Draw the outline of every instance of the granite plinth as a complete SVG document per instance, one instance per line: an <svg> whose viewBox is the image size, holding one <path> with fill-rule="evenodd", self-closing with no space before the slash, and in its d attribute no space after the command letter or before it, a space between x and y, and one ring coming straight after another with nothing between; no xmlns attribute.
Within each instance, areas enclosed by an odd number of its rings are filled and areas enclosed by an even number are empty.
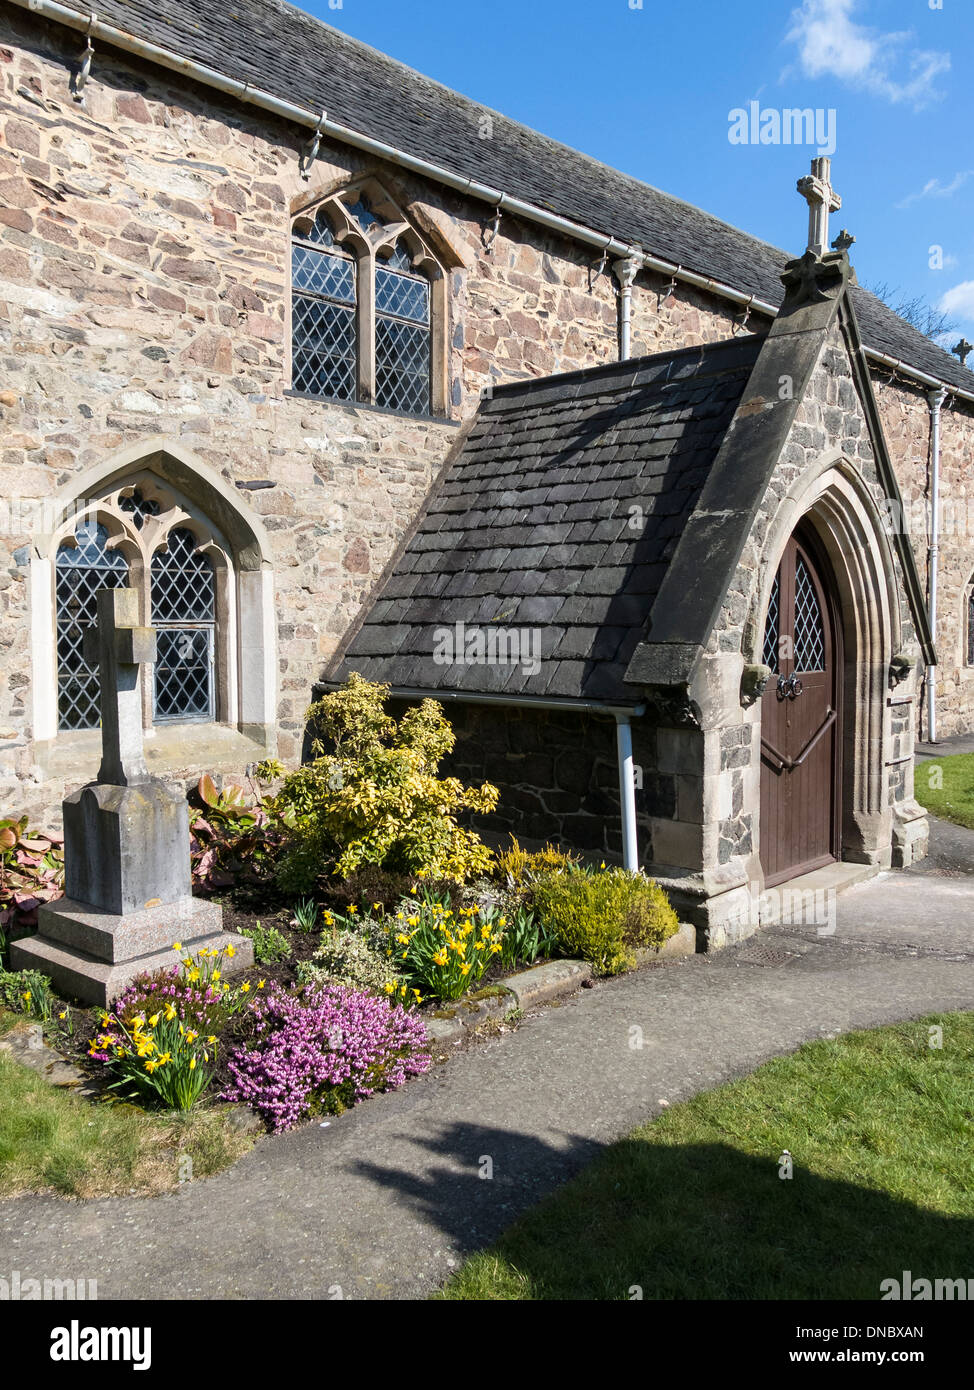
<svg viewBox="0 0 974 1390"><path fill-rule="evenodd" d="M161 904L122 916L106 912L89 904L61 898L38 909L38 934L53 942L77 948L106 963L115 964L161 951L169 951L175 961L172 944L177 941L185 944L219 934L222 930L222 909L215 903L188 897L173 903Z"/></svg>
<svg viewBox="0 0 974 1390"><path fill-rule="evenodd" d="M189 939L184 925L182 937L170 931L165 948L151 950L124 960L105 960L79 946L40 934L11 943L11 969L36 969L48 976L59 994L79 1000L84 1003L107 1007L138 974L169 967L190 956L198 958L200 949L222 951L232 945L235 953L233 957L225 957L220 968L224 977L245 970L254 964L253 943L249 938L219 930ZM178 956L172 949L174 940L180 940L182 948Z"/></svg>
<svg viewBox="0 0 974 1390"><path fill-rule="evenodd" d="M129 786L90 784L63 802L66 890L73 900L121 915L140 912L150 902L174 903L192 894L187 801L159 779L146 779Z"/></svg>

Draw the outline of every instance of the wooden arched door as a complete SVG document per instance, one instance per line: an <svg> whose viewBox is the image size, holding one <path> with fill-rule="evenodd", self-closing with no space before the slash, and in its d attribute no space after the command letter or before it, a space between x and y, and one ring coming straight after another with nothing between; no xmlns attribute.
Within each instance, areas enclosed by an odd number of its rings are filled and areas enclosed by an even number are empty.
<svg viewBox="0 0 974 1390"><path fill-rule="evenodd" d="M840 852L840 795L842 642L838 609L829 565L812 538L798 535L788 541L775 579L767 619L763 660L773 673L762 698L760 847L766 886L771 886L838 859Z"/></svg>

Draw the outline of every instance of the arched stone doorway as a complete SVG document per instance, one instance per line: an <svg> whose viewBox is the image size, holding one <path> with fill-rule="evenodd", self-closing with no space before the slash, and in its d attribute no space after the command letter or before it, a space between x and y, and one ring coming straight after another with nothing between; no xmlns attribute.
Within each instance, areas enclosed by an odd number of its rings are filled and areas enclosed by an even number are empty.
<svg viewBox="0 0 974 1390"><path fill-rule="evenodd" d="M780 505L765 542L761 602L750 636L752 659L761 663L775 585L789 545L803 540L838 641L833 657L834 673L834 821L831 857L888 867L895 859L897 833L890 791L890 767L894 760L893 701L899 698L891 688L893 657L915 638L901 598L903 587L881 504L853 464L837 453L822 457L817 469L799 478ZM783 882L788 867L762 847L760 859L769 882ZM777 674L794 675L794 668L773 675L762 701L762 746L765 740L765 701L776 699ZM770 822L762 767L762 836ZM912 803L912 781L906 801Z"/></svg>

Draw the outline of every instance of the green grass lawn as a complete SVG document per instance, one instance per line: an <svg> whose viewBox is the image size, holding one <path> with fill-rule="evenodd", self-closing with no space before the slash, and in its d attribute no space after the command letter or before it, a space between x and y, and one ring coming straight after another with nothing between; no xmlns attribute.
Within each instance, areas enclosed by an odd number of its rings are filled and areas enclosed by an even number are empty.
<svg viewBox="0 0 974 1390"><path fill-rule="evenodd" d="M130 1105L99 1105L56 1088L0 1052L0 1197L45 1190L81 1198L134 1192L147 1195L175 1188L186 1173L185 1157L192 1159L192 1177L199 1179L227 1167L251 1147L253 1141L233 1129L222 1111L202 1110L183 1115L150 1115Z"/></svg>
<svg viewBox="0 0 974 1390"><path fill-rule="evenodd" d="M956 754L918 763L915 772L915 794L918 801L934 815L974 830L974 754Z"/></svg>
<svg viewBox="0 0 974 1390"><path fill-rule="evenodd" d="M916 1277L968 1278L974 1274L974 1015L964 1012L808 1044L789 1057L771 1061L747 1078L695 1097L611 1146L581 1174L520 1220L488 1251L470 1259L437 1297L458 1300L626 1300L637 1285L645 1299L879 1299L881 1281L911 1269ZM794 1176L780 1179L778 1159L786 1148L793 1156ZM928 1027L943 1027L943 1048L931 1048Z"/></svg>

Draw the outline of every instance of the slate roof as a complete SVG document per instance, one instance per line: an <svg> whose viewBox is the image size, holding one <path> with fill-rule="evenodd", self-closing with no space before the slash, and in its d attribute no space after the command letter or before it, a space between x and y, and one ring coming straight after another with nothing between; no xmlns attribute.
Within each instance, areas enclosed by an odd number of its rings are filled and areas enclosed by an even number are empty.
<svg viewBox="0 0 974 1390"><path fill-rule="evenodd" d="M234 0L230 6L209 0L96 0L98 18L186 57L313 110L353 129L622 240L638 243L647 251L776 305L782 300L781 269L790 255L692 206L494 112L493 138L479 139L477 126L486 108L279 0ZM852 295L865 343L961 389L974 390L974 374L860 287ZM781 195L795 198L796 228L801 222L798 195L783 188ZM86 16L93 7L61 0Z"/></svg>
<svg viewBox="0 0 974 1390"><path fill-rule="evenodd" d="M503 387L481 409L464 444L435 487L414 533L331 677L342 681L351 669L401 688L636 703L640 692L622 682L678 538L696 502L761 349L761 339L748 335L729 341ZM491 632L517 630L521 643L518 664L437 664L436 629L453 629L458 622Z"/></svg>

